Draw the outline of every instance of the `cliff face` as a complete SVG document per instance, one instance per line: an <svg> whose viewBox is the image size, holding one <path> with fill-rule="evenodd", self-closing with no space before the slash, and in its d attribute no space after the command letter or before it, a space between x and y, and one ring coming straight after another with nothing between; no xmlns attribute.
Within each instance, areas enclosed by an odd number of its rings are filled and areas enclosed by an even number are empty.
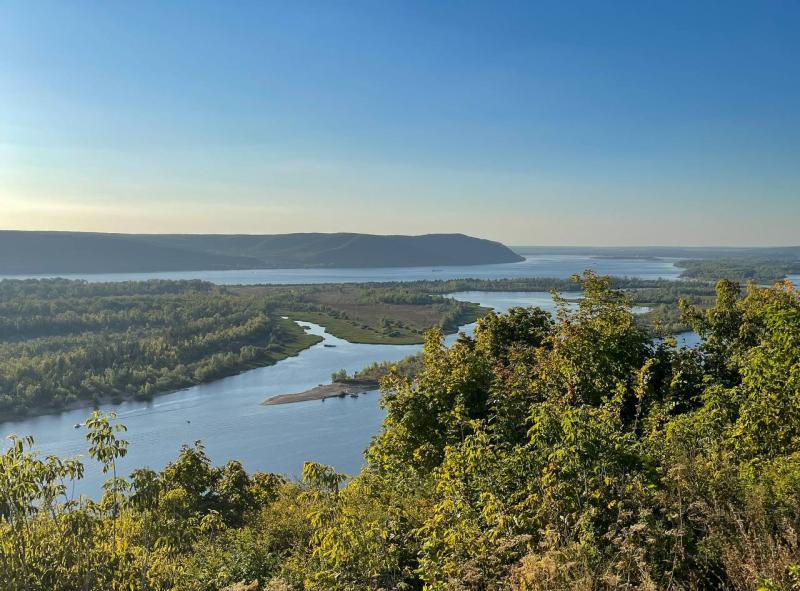
<svg viewBox="0 0 800 591"><path fill-rule="evenodd" d="M315 233L273 235L133 235L89 233L0 231L0 274L92 273L311 267L392 267L470 265L515 262L523 259L501 243L459 234L434 234L417 236L352 234L346 233L327 234Z"/></svg>

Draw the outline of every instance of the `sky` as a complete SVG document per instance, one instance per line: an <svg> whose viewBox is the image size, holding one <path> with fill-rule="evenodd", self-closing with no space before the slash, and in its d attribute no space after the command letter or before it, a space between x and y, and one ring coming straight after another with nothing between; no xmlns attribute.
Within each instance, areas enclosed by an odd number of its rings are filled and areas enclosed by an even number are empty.
<svg viewBox="0 0 800 591"><path fill-rule="evenodd" d="M304 231L390 233L462 232L518 245L800 245L800 1L517 1L246 2L159 1L115 2L1 0L0 5L0 228L123 232L276 233Z"/></svg>

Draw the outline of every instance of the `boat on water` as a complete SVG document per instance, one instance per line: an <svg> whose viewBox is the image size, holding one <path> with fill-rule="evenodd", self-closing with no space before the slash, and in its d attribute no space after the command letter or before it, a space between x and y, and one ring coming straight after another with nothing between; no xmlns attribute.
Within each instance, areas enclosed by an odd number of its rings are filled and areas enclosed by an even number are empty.
<svg viewBox="0 0 800 591"><path fill-rule="evenodd" d="M81 424L79 423L77 424L75 424L74 427L75 429L79 429L81 426Z"/></svg>

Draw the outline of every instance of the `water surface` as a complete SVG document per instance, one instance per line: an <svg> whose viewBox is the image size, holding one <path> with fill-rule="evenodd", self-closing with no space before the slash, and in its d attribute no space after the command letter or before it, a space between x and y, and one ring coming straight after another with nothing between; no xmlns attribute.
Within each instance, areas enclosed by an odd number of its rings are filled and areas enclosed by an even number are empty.
<svg viewBox="0 0 800 591"><path fill-rule="evenodd" d="M161 468L175 458L181 445L202 440L213 463L221 464L231 459L239 459L248 471L260 470L298 476L304 461L313 460L334 466L337 470L353 474L363 465L363 451L380 428L384 415L376 392L350 397L272 406L259 405L262 400L275 394L298 392L329 381L331 373L343 368L352 373L374 362L398 360L419 350L421 345L383 345L353 344L328 334L322 326L300 322L312 333L323 337L323 342L279 363L170 394L162 395L149 402L130 402L102 405L102 411L114 410L129 429L124 436L130 443L128 455L119 462L119 473L126 474L138 467ZM78 484L77 492L97 496L104 478L95 462L86 456L85 428L74 429L74 425L84 421L90 409L78 410L0 424L0 434L33 435L40 452L64 457L81 455L87 465L86 478ZM475 302L502 312L516 306L538 306L552 313L555 307L549 292L460 292L451 297ZM691 345L697 335L690 334L680 337L684 344ZM460 328L467 334L473 333L474 323ZM446 340L450 345L457 335L449 335Z"/></svg>
<svg viewBox="0 0 800 591"><path fill-rule="evenodd" d="M626 276L647 279L665 278L677 279L681 271L673 263L679 259L662 258L652 259L627 259L597 258L589 255L567 254L527 255L524 261L513 263L467 266L417 267L390 268L268 269L221 271L186 271L147 273L120 273L0 276L0 278L30 278L59 276L96 282L135 281L153 279L198 279L224 285L249 284L282 284L380 282L466 278L493 279L535 277L567 278L590 268L603 275Z"/></svg>
<svg viewBox="0 0 800 591"><path fill-rule="evenodd" d="M129 430L122 436L130 442L128 454L118 463L118 472L125 474L138 467L162 468L177 455L180 446L202 440L211 459L217 465L236 458L250 471L259 470L298 476L305 461L312 460L331 465L346 473L357 473L363 461L363 451L379 429L384 415L376 392L362 394L358 399L348 397L270 406L259 405L264 399L277 394L302 391L330 380L331 373L342 368L352 373L374 362L399 360L419 350L421 345L381 345L353 344L328 334L323 327L309 323L299 323L325 340L298 354L272 365L180 391L155 397L152 401L101 405L103 411L115 411ZM96 463L86 455L85 428L74 428L75 424L84 422L91 409L80 409L0 424L1 434L32 435L41 453L64 457L80 455L86 462L86 476L78 485L78 492L96 496L104 479ZM452 343L457 335L448 335L447 342ZM474 324L462 328L470 334Z"/></svg>

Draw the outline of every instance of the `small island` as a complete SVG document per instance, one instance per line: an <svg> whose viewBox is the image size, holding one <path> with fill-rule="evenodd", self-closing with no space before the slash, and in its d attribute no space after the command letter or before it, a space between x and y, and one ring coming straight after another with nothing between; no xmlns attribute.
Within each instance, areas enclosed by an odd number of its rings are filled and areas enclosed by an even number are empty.
<svg viewBox="0 0 800 591"><path fill-rule="evenodd" d="M380 380L389 373L393 373L411 380L422 368L422 353L416 353L394 362L387 361L371 364L350 376L345 369L341 369L331 374L331 383L319 385L302 392L276 395L265 400L260 404L267 405L285 404L312 400L324 400L328 398L338 397L343 398L348 395L355 397L361 393L379 390Z"/></svg>
<svg viewBox="0 0 800 591"><path fill-rule="evenodd" d="M313 400L323 400L327 398L340 397L344 397L348 395L356 395L365 392L377 390L379 387L378 381L373 379L366 379L351 378L335 381L329 384L322 384L302 392L282 394L270 397L261 403L263 405L270 405L285 404Z"/></svg>

